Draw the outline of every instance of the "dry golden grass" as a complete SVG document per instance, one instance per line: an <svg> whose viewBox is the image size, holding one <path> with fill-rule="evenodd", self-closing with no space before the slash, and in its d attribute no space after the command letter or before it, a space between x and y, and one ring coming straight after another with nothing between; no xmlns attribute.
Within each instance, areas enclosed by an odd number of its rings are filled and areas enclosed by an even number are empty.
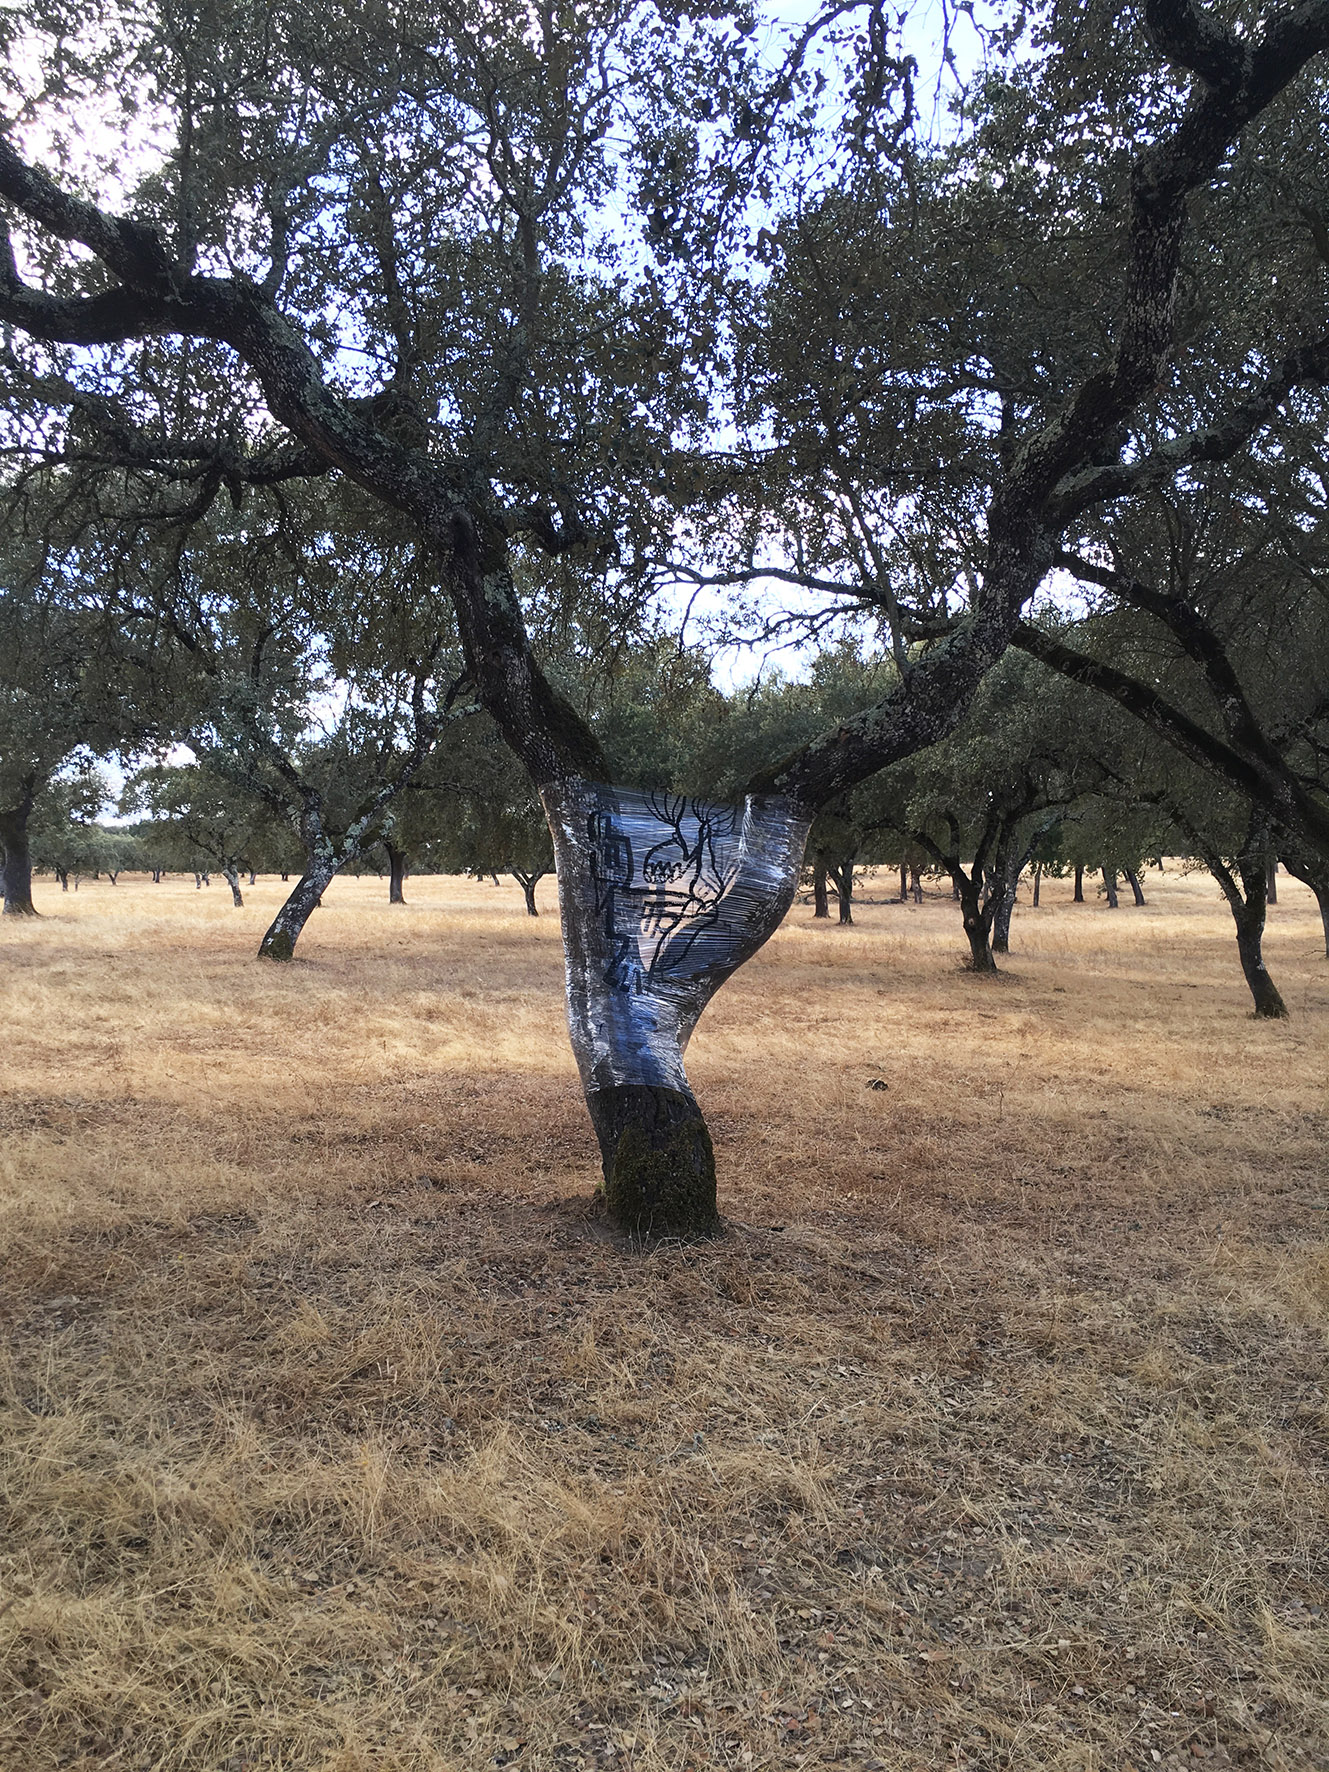
<svg viewBox="0 0 1329 1772"><path fill-rule="evenodd" d="M714 1128L730 1234L714 1246L630 1254L606 1238L590 1205L594 1152L563 1030L556 920L524 918L516 888L419 878L394 910L380 882L337 881L289 970L251 959L281 888L261 882L243 913L186 882L38 886L40 924L0 927L5 1038L0 1085L0 1767L362 1772L820 1767L1098 1772L1200 1763L1307 1769L1329 1765L1325 1522L1329 975L1309 894L1286 883L1267 946L1292 1022L1252 1021L1225 908L1208 882L1167 873L1144 910L1069 906L1064 883L1017 916L1008 975L989 984L961 971L958 917L949 901L862 908L856 930L814 925L804 906L707 1013L689 1066Z"/></svg>

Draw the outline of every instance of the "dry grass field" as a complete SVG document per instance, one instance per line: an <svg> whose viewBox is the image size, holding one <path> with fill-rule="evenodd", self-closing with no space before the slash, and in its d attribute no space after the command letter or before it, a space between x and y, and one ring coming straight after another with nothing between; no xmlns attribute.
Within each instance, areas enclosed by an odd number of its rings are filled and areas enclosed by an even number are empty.
<svg viewBox="0 0 1329 1772"><path fill-rule="evenodd" d="M265 881L233 912L224 883L85 882L76 896L39 881L40 924L0 927L0 1765L4 1772L370 1772L849 1768L1147 1772L1154 1766L1329 1767L1326 1325L1329 1314L1329 977L1310 894L1285 881L1266 950L1294 1019L1253 1022L1226 910L1209 881L1150 875L1148 908L1071 907L1065 882L1017 914L1007 975L987 983L964 973L956 907L868 905L852 931L814 924L804 905L707 1012L689 1066L715 1135L729 1234L713 1245L632 1253L608 1238L592 1204L593 1147L564 1034L556 918L526 919L516 887L418 878L393 910L379 881L336 881L286 970L251 958L281 887Z"/></svg>

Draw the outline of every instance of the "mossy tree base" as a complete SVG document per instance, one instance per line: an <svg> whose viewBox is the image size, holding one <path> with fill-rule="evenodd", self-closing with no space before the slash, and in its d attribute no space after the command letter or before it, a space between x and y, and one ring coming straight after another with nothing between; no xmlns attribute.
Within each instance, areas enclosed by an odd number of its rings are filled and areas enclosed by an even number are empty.
<svg viewBox="0 0 1329 1772"><path fill-rule="evenodd" d="M592 1091L586 1098L600 1146L604 1170L604 1197L611 1222L629 1235L651 1238L703 1238L719 1232L714 1152L707 1126L694 1098L688 1092L645 1085L630 1085Z"/></svg>

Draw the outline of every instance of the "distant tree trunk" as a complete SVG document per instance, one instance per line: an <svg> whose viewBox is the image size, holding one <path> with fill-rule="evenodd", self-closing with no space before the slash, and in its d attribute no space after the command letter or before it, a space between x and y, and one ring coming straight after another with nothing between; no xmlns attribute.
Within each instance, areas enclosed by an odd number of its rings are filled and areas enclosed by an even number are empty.
<svg viewBox="0 0 1329 1772"><path fill-rule="evenodd" d="M923 892L921 870L917 865L911 865L911 893L914 902L920 906L923 902Z"/></svg>
<svg viewBox="0 0 1329 1772"><path fill-rule="evenodd" d="M162 872L161 868L153 868L151 871L151 879L153 884L161 884Z"/></svg>
<svg viewBox="0 0 1329 1772"><path fill-rule="evenodd" d="M1033 876L1032 903L1033 908L1038 908L1040 903L1041 880L1043 871L1041 865L1035 868Z"/></svg>
<svg viewBox="0 0 1329 1772"><path fill-rule="evenodd" d="M907 864L901 862L899 871L900 877L899 897L898 902L907 903L909 898L909 876Z"/></svg>
<svg viewBox="0 0 1329 1772"><path fill-rule="evenodd" d="M108 868L107 873L108 881L114 886L118 885L118 875L121 869L112 870Z"/></svg>
<svg viewBox="0 0 1329 1772"><path fill-rule="evenodd" d="M1102 871L1108 906L1113 909L1119 908L1116 871L1105 866Z"/></svg>
<svg viewBox="0 0 1329 1772"><path fill-rule="evenodd" d="M854 869L853 859L849 859L829 869L830 877L835 887L838 900L838 921L841 926L853 925L852 904Z"/></svg>
<svg viewBox="0 0 1329 1772"><path fill-rule="evenodd" d="M1278 862L1276 858L1270 858L1267 869L1266 892L1266 902L1269 907L1277 904L1277 880Z"/></svg>
<svg viewBox="0 0 1329 1772"><path fill-rule="evenodd" d="M69 875L68 870L57 865L53 869L56 877L60 883L62 892L68 892L68 883Z"/></svg>
<svg viewBox="0 0 1329 1772"><path fill-rule="evenodd" d="M1018 868L1009 878L1000 880L997 887L995 909L992 924L992 953L1005 955L1009 954L1009 931L1017 894L1019 873Z"/></svg>
<svg viewBox="0 0 1329 1772"><path fill-rule="evenodd" d="M539 917L535 894L538 882L546 876L547 868L536 871L521 871L513 870L513 876L521 886L524 894L527 913L532 917Z"/></svg>
<svg viewBox="0 0 1329 1772"><path fill-rule="evenodd" d="M406 852L398 847L388 839L384 837L382 844L389 863L389 904L405 904L404 893L404 880L406 875L408 858Z"/></svg>
<svg viewBox="0 0 1329 1772"><path fill-rule="evenodd" d="M1260 1019L1287 1019L1288 1010L1265 965L1261 949L1266 917L1268 830L1258 810L1252 809L1243 851L1235 858L1236 876L1210 844L1184 820L1178 819L1223 892L1234 917L1240 963L1254 1003L1254 1016Z"/></svg>
<svg viewBox="0 0 1329 1772"><path fill-rule="evenodd" d="M252 887L256 885L256 874L255 870L251 868L249 872L248 884Z"/></svg>
<svg viewBox="0 0 1329 1772"><path fill-rule="evenodd" d="M321 903L322 894L337 871L337 860L330 855L324 854L311 861L306 871L299 879L264 935L259 950L259 957L287 963L293 959L295 947L309 916Z"/></svg>
<svg viewBox="0 0 1329 1772"><path fill-rule="evenodd" d="M285 883L289 882L289 871L282 871L280 875L281 882Z"/></svg>
<svg viewBox="0 0 1329 1772"><path fill-rule="evenodd" d="M222 870L223 875L231 889L233 905L236 908L243 908L243 900L238 869L231 866L224 866Z"/></svg>
<svg viewBox="0 0 1329 1772"><path fill-rule="evenodd" d="M571 1042L602 1157L605 1202L612 1221L631 1234L654 1237L709 1235L718 1228L714 1155L708 1131L682 1064L691 1033L713 992L777 929L797 890L810 819L789 799L750 797L742 807L717 806L688 797L656 796L578 778L545 786L542 796L555 846L566 970L566 1001Z"/></svg>
<svg viewBox="0 0 1329 1772"><path fill-rule="evenodd" d="M1085 903L1083 887L1084 866L1076 863L1074 871L1073 903Z"/></svg>
<svg viewBox="0 0 1329 1772"><path fill-rule="evenodd" d="M828 886L828 869L824 862L819 861L814 865L813 879L814 919L829 919Z"/></svg>

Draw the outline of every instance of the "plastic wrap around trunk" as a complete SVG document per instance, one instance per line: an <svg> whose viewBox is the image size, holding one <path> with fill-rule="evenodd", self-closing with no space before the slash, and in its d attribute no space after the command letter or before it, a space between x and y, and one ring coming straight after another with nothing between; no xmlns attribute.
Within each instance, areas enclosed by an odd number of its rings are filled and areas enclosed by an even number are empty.
<svg viewBox="0 0 1329 1772"><path fill-rule="evenodd" d="M714 805L690 796L575 780L545 789L543 798L555 846L566 965L568 1017L572 1044L586 1093L622 1085L647 1085L687 1091L682 1055L698 1018L717 987L775 931L792 901L811 819L786 799L749 797L743 806Z"/></svg>

